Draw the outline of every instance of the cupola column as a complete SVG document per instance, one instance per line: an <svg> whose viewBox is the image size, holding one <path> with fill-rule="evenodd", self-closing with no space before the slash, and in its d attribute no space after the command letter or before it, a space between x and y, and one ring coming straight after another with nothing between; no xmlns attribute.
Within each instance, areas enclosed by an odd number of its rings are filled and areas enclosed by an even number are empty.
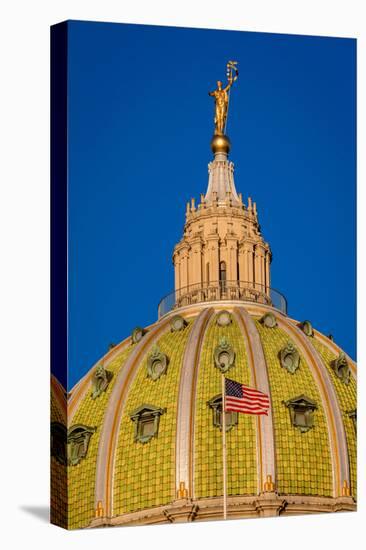
<svg viewBox="0 0 366 550"><path fill-rule="evenodd" d="M179 253L174 253L173 258L174 269L175 281L175 289L177 290L182 287L181 286L180 269L180 262Z"/></svg>
<svg viewBox="0 0 366 550"><path fill-rule="evenodd" d="M270 253L271 252L267 251L265 257L265 261L266 279L266 293L269 293L270 283L271 285L270 278L270 266L271 258Z"/></svg>
<svg viewBox="0 0 366 550"><path fill-rule="evenodd" d="M247 286L252 286L254 282L254 262L253 243L249 242L244 242L243 246L244 260L244 282L249 284Z"/></svg>
<svg viewBox="0 0 366 550"><path fill-rule="evenodd" d="M203 278L202 277L202 244L201 239L198 238L191 242L191 246L189 262L189 285L194 285L202 283Z"/></svg>
<svg viewBox="0 0 366 550"><path fill-rule="evenodd" d="M227 258L228 262L227 269L227 279L230 281L237 281L237 273L238 269L237 268L238 264L237 245L237 239L231 237L227 237L226 242L227 240Z"/></svg>
<svg viewBox="0 0 366 550"><path fill-rule="evenodd" d="M238 250L238 254L239 274L239 281L245 282L243 281L247 280L244 278L247 277L247 265L245 261L245 253L243 247L239 245Z"/></svg>
<svg viewBox="0 0 366 550"><path fill-rule="evenodd" d="M186 246L181 250L180 255L181 258L180 267L181 288L185 288L189 285L188 264L188 259L189 255L188 246Z"/></svg>
<svg viewBox="0 0 366 550"><path fill-rule="evenodd" d="M258 243L255 247L255 285L257 290L262 291L264 290L264 283L265 265L264 267L265 252L264 248Z"/></svg>
<svg viewBox="0 0 366 550"><path fill-rule="evenodd" d="M217 233L213 235L209 235L207 240L208 242L208 251L209 271L209 275L210 283L219 281L219 237Z"/></svg>

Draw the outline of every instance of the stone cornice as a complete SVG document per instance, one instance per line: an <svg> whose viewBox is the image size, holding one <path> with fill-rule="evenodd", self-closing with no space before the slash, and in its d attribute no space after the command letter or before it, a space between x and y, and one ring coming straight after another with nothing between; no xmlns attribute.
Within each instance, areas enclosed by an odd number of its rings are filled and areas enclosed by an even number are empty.
<svg viewBox="0 0 366 550"><path fill-rule="evenodd" d="M228 217L238 218L247 222L257 225L257 221L254 215L246 210L245 211L244 207L227 206L213 206L205 208L201 208L191 213L187 216L186 223L186 227L197 221L212 218L223 217L227 218Z"/></svg>
<svg viewBox="0 0 366 550"><path fill-rule="evenodd" d="M275 492L264 492L257 495L227 497L227 519L239 519L261 517L270 517L287 515L313 514L352 511L357 511L357 506L354 500L349 497L332 498L328 497L316 497L304 495L281 495ZM136 512L128 513L110 518L106 517L95 518L88 527L98 527L124 525L150 525L223 519L223 497L211 497L213 498L192 499L188 498L178 499L166 506L160 506Z"/></svg>

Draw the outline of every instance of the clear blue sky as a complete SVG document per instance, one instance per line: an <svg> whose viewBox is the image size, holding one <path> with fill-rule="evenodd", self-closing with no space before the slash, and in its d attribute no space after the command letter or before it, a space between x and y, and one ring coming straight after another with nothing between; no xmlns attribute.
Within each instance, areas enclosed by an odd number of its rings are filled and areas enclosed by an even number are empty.
<svg viewBox="0 0 366 550"><path fill-rule="evenodd" d="M159 299L173 289L172 249L182 235L186 201L207 190L207 163L212 159L209 144L213 129L213 102L206 92L215 88L216 80L224 78L227 59L239 60L240 77L232 94L228 130L232 143L231 159L236 165L235 178L237 190L256 201L263 235L273 248L272 285L287 296L290 315L300 320L309 319L319 331L333 334L337 343L355 358L355 169L356 155L355 132L356 40L346 39L81 22L71 21L69 27L69 388L107 351L110 342L118 343L130 334L136 325L144 326L155 321Z"/></svg>

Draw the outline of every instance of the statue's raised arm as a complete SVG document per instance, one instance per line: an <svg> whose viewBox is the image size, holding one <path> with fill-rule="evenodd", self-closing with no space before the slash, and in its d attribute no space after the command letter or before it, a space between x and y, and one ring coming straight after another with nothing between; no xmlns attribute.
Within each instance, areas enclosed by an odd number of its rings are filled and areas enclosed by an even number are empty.
<svg viewBox="0 0 366 550"><path fill-rule="evenodd" d="M209 95L215 98L215 135L223 135L225 130L227 118L228 110L229 97L228 93L231 87L238 77L237 61L229 61L227 64L227 76L228 82L224 89L221 81L217 81L217 89L212 92L208 92Z"/></svg>
<svg viewBox="0 0 366 550"><path fill-rule="evenodd" d="M237 66L237 62L233 61L229 61L227 64L227 73L228 83L226 87L225 86L225 91L229 91L229 90L234 82L238 79L239 72Z"/></svg>

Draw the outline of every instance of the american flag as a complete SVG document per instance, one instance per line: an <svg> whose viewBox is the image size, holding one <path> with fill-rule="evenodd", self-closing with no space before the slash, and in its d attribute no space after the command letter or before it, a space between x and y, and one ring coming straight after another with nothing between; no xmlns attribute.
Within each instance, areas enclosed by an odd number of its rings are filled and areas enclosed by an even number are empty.
<svg viewBox="0 0 366 550"><path fill-rule="evenodd" d="M225 378L225 411L235 411L248 414L263 415L267 415L270 404L268 395L256 389L247 386L227 378Z"/></svg>

